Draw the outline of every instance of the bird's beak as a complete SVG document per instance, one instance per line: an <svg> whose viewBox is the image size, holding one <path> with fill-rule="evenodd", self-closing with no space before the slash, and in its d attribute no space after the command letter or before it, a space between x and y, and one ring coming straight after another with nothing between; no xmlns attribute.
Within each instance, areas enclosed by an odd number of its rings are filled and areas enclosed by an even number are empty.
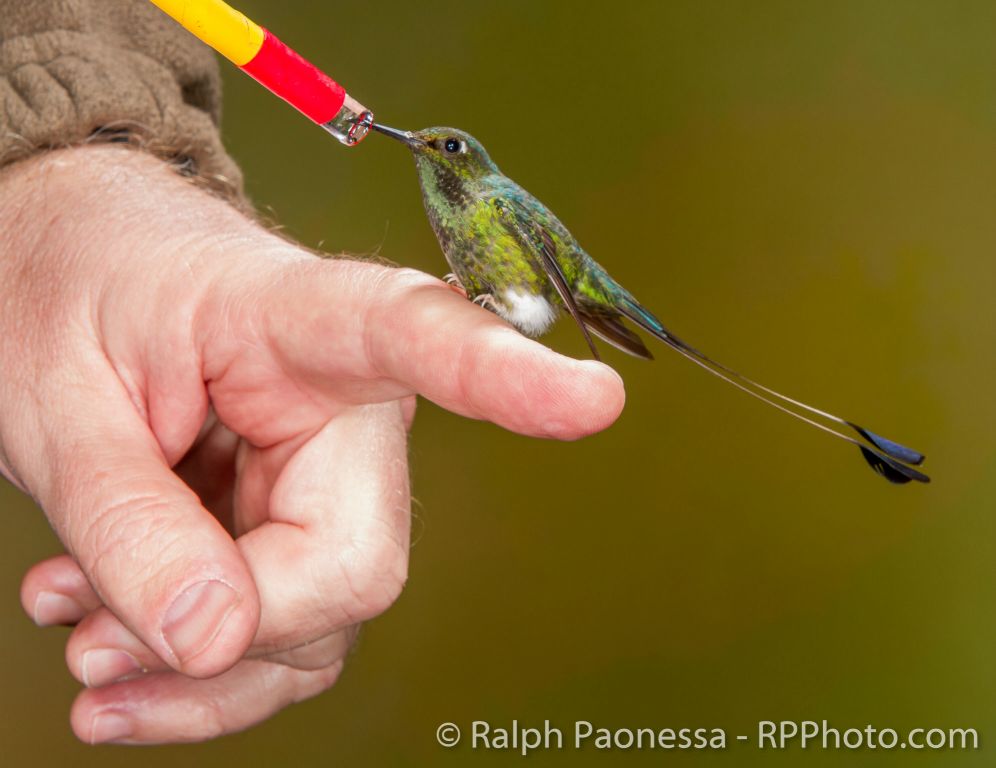
<svg viewBox="0 0 996 768"><path fill-rule="evenodd" d="M403 131L377 123L373 123L371 127L375 130L399 141L415 149L425 146L425 142L415 137L411 131Z"/></svg>

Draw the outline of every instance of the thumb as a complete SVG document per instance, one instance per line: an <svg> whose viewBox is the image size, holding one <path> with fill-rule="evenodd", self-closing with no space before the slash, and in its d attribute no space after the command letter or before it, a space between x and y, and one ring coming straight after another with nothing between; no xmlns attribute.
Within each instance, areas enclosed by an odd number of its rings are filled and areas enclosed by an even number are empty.
<svg viewBox="0 0 996 768"><path fill-rule="evenodd" d="M241 659L256 633L259 619L258 595L250 572L233 540L187 486L169 468L152 433L123 394L108 398L107 392L122 392L117 380L95 402L78 402L64 411L54 433L50 435L43 481L33 489L60 538L104 603L137 637L173 668L195 677L214 676Z"/></svg>

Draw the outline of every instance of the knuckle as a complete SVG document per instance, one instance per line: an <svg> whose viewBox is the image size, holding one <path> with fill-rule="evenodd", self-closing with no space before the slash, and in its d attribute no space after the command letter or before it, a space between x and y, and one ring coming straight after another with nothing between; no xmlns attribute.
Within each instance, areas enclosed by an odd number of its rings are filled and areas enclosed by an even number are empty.
<svg viewBox="0 0 996 768"><path fill-rule="evenodd" d="M408 267L379 267L377 272L371 273L367 288L372 299L369 303L371 313L376 313L375 317L396 315L400 306L410 301L413 293L429 290L438 290L442 296L450 293L447 286L437 278L426 273Z"/></svg>
<svg viewBox="0 0 996 768"><path fill-rule="evenodd" d="M516 331L509 328L498 327L489 329L485 335L474 338L460 347L456 373L456 384L462 400L470 405L477 415L489 413L493 408L493 394L500 387L506 399L513 401L526 396L525 377L529 373L523 370L517 351L521 338Z"/></svg>
<svg viewBox="0 0 996 768"><path fill-rule="evenodd" d="M338 563L342 578L347 590L347 598L343 610L354 623L372 618L386 611L399 596L407 580L407 550L393 536L379 536L365 541L355 541L339 552Z"/></svg>
<svg viewBox="0 0 996 768"><path fill-rule="evenodd" d="M224 735L228 732L228 718L225 711L225 701L213 695L209 695L192 700L189 705L191 709L189 722L194 723L197 730L196 738L208 740Z"/></svg>
<svg viewBox="0 0 996 768"><path fill-rule="evenodd" d="M175 506L165 494L147 490L118 493L103 503L99 501L91 508L77 510L68 537L80 562L96 584L104 584L115 577L120 569L126 566L129 578L140 583L174 560L177 537L170 532L179 519ZM156 541L157 556L151 559L141 556L142 543Z"/></svg>
<svg viewBox="0 0 996 768"><path fill-rule="evenodd" d="M368 269L358 289L367 300L361 303L364 308L363 323L363 347L368 360L378 360L377 352L383 347L385 329L391 329L391 333L411 333L411 328L407 325L399 328L397 320L401 311L409 301L413 292L439 283L437 279L411 268L394 268L366 265Z"/></svg>

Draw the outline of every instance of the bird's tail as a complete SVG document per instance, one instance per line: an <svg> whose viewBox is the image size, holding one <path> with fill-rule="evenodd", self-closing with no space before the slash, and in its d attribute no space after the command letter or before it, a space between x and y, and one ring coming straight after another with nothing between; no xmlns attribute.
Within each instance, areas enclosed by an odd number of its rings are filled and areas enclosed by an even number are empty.
<svg viewBox="0 0 996 768"><path fill-rule="evenodd" d="M858 447L864 459L872 468L891 482L901 484L914 480L925 483L929 482L929 477L913 467L924 462L924 455L905 446L876 434L852 422L788 397L760 384L717 362L675 336L650 312L628 294L618 300L617 309L627 318L688 359L741 390L796 418ZM852 430L862 441L823 423L829 422Z"/></svg>

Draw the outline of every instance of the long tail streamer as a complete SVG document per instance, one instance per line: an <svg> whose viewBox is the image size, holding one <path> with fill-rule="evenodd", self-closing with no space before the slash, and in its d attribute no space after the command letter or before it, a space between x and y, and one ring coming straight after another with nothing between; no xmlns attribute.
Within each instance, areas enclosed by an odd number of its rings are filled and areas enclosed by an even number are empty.
<svg viewBox="0 0 996 768"><path fill-rule="evenodd" d="M620 308L625 316L685 357L728 383L785 413L858 447L865 461L876 471L892 483L903 484L914 480L927 484L930 480L928 476L914 468L926 459L923 454L879 435L857 424L778 393L715 361L669 332L657 318L635 301L627 299ZM802 410L816 417L853 430L865 443L797 411Z"/></svg>

